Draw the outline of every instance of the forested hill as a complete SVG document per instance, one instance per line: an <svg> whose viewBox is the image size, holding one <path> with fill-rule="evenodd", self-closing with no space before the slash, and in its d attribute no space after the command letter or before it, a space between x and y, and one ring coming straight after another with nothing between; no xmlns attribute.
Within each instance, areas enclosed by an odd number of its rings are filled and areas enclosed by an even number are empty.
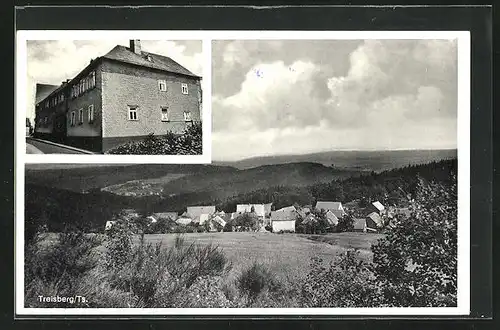
<svg viewBox="0 0 500 330"><path fill-rule="evenodd" d="M111 220L114 214L125 208L135 209L143 213L173 211L183 212L188 205L216 205L219 210L234 212L237 203L265 203L272 202L274 208L279 208L297 203L301 205L313 204L318 200L330 200L346 202L354 201L379 200L387 205L400 203L406 199L406 194L413 194L418 175L425 180L441 182L445 184L451 183L457 168L457 159L418 165L414 165L379 173L371 172L361 176L343 177L346 172L311 164L301 165L286 165L287 172L280 165L260 168L249 172L226 168L223 173L215 167L203 168L212 172L199 175L206 179L198 187L195 181L176 181L177 186L186 188L188 183L197 189L174 195L136 197L119 195L93 188L95 184L90 184L91 189L84 192L80 189L85 176L80 171L73 175L74 184L67 176L63 186L57 180L58 173L54 172L49 176L37 178L33 172L26 178L25 207L26 221L39 222L46 222L51 230L59 230L65 224L75 224L90 230L102 230L107 220ZM155 175L159 174L147 170L149 165L142 165L143 173L139 167L127 168L138 175ZM242 189L230 191L231 195L225 195L224 189L231 186L232 179L239 180L235 186ZM209 178L226 178L217 186ZM244 179L238 179L238 173L247 175ZM158 171L164 171L160 165L154 165ZM91 177L97 173L89 172ZM96 184L101 180L93 179ZM41 179L44 184L37 184ZM289 182L283 178L293 179Z"/></svg>
<svg viewBox="0 0 500 330"><path fill-rule="evenodd" d="M378 200L387 205L403 205L407 200L407 194L414 195L418 177L428 181L438 182L449 185L456 179L457 167L457 159L451 159L420 165L412 165L379 173L372 172L367 175L351 177L343 180L320 183L302 187L280 186L275 186L257 190L222 200L211 201L220 209L226 211L233 211L238 203L266 203L271 202L276 209L297 203L301 205L314 205L317 200L341 201L345 203L358 200L362 205L370 200Z"/></svg>

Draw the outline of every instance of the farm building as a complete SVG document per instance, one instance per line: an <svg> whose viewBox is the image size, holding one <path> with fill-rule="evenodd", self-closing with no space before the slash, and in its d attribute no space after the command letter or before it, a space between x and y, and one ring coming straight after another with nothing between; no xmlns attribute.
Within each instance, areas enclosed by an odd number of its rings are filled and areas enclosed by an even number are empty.
<svg viewBox="0 0 500 330"><path fill-rule="evenodd" d="M258 217L264 219L266 216L266 208L264 204L238 204L236 208L236 213L254 212Z"/></svg>
<svg viewBox="0 0 500 330"><path fill-rule="evenodd" d="M337 218L341 218L342 217L346 214L342 204L341 202L320 201L318 201L315 208L318 210L322 210L329 211L333 212Z"/></svg>
<svg viewBox="0 0 500 330"><path fill-rule="evenodd" d="M317 221L316 217L312 214L307 214L304 218L302 222L302 224L306 225L309 224L313 223Z"/></svg>
<svg viewBox="0 0 500 330"><path fill-rule="evenodd" d="M194 74L180 64L168 57L144 51L139 40L130 40L129 47L118 45L104 55L90 60L89 64L74 77L64 81L55 89L44 86L44 91L51 91L35 104L35 137L56 141L97 152L104 152L120 144L144 138L152 133L158 137L171 132L179 134L195 122L201 122L201 77Z"/></svg>
<svg viewBox="0 0 500 330"><path fill-rule="evenodd" d="M272 211L271 214L271 221L272 231L275 232L286 231L290 231L295 232L295 222L297 218L297 211Z"/></svg>
<svg viewBox="0 0 500 330"><path fill-rule="evenodd" d="M207 221L209 220L210 216L210 214L200 214L199 216L195 217L194 217L192 222L197 224L202 225Z"/></svg>
<svg viewBox="0 0 500 330"><path fill-rule="evenodd" d="M383 220L379 214L375 212L371 212L373 213L368 214L365 219L366 219L366 224L368 228L377 229L383 227Z"/></svg>
<svg viewBox="0 0 500 330"><path fill-rule="evenodd" d="M210 227L209 231L213 232L222 231L222 230L226 224L226 221L220 216L216 215L210 219L210 224L209 222Z"/></svg>
<svg viewBox="0 0 500 330"><path fill-rule="evenodd" d="M217 211L216 210L215 206L188 206L186 212L189 216L195 218L201 215L202 214L206 214L210 215L215 213Z"/></svg>
<svg viewBox="0 0 500 330"><path fill-rule="evenodd" d="M383 204L382 205L379 201L375 201L370 204L369 209L370 212L375 212L381 215L385 212L385 208Z"/></svg>
<svg viewBox="0 0 500 330"><path fill-rule="evenodd" d="M337 226L339 220L335 214L331 211L330 210L326 212L326 219L329 225L333 226Z"/></svg>
<svg viewBox="0 0 500 330"><path fill-rule="evenodd" d="M356 218L354 220L353 226L354 225L353 231L358 232L366 232L367 230L366 219L362 219Z"/></svg>

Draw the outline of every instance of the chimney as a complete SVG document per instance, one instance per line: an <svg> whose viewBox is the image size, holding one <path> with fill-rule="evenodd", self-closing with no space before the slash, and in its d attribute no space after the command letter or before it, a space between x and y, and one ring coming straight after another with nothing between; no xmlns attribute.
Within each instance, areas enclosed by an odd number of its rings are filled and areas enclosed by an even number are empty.
<svg viewBox="0 0 500 330"><path fill-rule="evenodd" d="M130 50L135 53L139 55L141 55L141 47L140 40L130 40Z"/></svg>

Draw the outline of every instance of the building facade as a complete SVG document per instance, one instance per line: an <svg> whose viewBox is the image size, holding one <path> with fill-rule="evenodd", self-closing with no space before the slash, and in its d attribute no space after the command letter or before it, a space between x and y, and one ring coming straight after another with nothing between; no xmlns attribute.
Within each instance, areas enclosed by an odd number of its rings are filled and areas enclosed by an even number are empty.
<svg viewBox="0 0 500 330"><path fill-rule="evenodd" d="M202 101L201 78L168 57L142 51L139 40L130 40L130 47L116 46L107 54L94 60L74 78L65 82L36 105L35 134L40 137L98 152L103 152L123 143L144 138L151 134L161 136L171 132L181 135L188 126L201 121L201 107Z"/></svg>

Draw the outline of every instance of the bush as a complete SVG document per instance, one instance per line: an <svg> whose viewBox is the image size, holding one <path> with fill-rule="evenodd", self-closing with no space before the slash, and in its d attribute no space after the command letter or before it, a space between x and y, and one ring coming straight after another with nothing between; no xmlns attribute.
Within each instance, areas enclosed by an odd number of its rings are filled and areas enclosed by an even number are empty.
<svg viewBox="0 0 500 330"><path fill-rule="evenodd" d="M277 291L280 287L279 283L272 272L265 266L258 263L254 263L251 267L242 272L237 279L237 285L239 290L245 295L249 297L251 301L255 300L259 294L265 290L268 291Z"/></svg>
<svg viewBox="0 0 500 330"><path fill-rule="evenodd" d="M81 279L97 266L99 258L99 254L96 248L101 244L101 240L97 236L92 234L87 234L79 231L77 232L66 232L60 233L55 241L51 244L46 242L42 242L42 238L38 235L32 240L31 245L27 246L25 254L25 302L29 305L36 303L36 299L42 292L55 294L59 294L63 296L72 296L79 294L77 289ZM71 307L69 304L63 303L56 307Z"/></svg>
<svg viewBox="0 0 500 330"><path fill-rule="evenodd" d="M183 134L177 135L172 132L168 132L165 136L156 136L152 133L147 136L146 138L140 141L134 141L123 144L111 149L106 152L108 154L131 154L154 155L198 155L202 154L202 126L201 122L194 122L186 128Z"/></svg>
<svg viewBox="0 0 500 330"><path fill-rule="evenodd" d="M337 232L350 232L354 231L354 219L352 214L348 213L339 219L336 229Z"/></svg>
<svg viewBox="0 0 500 330"><path fill-rule="evenodd" d="M108 269L119 269L126 265L131 260L132 252L132 239L134 230L133 226L124 220L117 220L106 233L105 245L106 249L104 260L105 264Z"/></svg>
<svg viewBox="0 0 500 330"><path fill-rule="evenodd" d="M444 307L456 306L457 282L457 198L456 181L449 186L435 183L427 183L419 178L416 190L416 197L411 206L412 213L410 218L394 222L393 229L387 233L385 237L372 246L374 269L379 285L383 290L383 295L388 305L393 306Z"/></svg>
<svg viewBox="0 0 500 330"><path fill-rule="evenodd" d="M358 258L359 251L353 250L348 250L338 261L325 267L321 258L317 257L312 257L310 270L302 286L301 298L303 307L368 307L377 306L381 303L378 297L376 286L373 283L369 266Z"/></svg>

